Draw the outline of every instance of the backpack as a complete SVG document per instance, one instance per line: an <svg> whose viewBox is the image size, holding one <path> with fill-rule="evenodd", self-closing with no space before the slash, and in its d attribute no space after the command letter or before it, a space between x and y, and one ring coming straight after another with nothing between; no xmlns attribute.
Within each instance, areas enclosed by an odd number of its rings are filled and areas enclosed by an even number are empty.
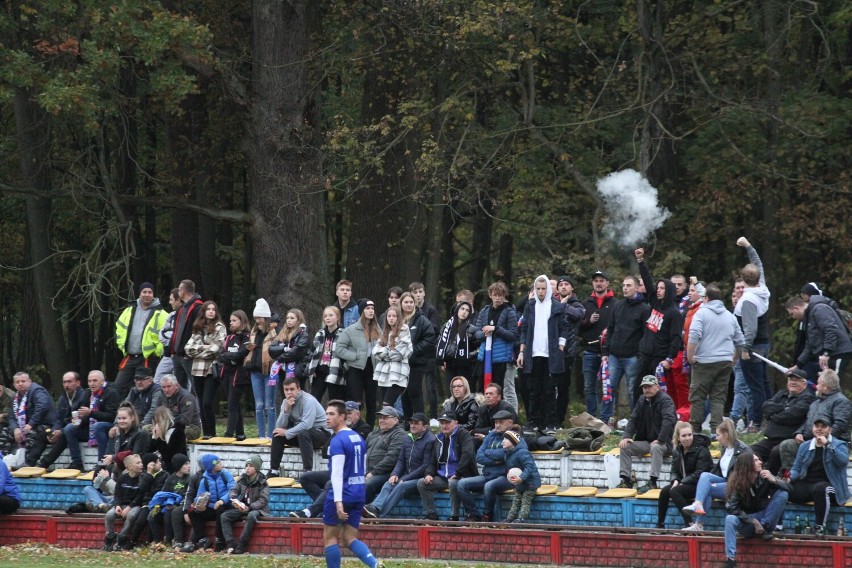
<svg viewBox="0 0 852 568"><path fill-rule="evenodd" d="M852 313L846 310L838 308L835 308L835 311L840 319L850 339L852 339Z"/></svg>
<svg viewBox="0 0 852 568"><path fill-rule="evenodd" d="M602 448L605 437L605 435L602 431L584 427L577 427L567 430L566 441L569 449L575 451L596 451Z"/></svg>

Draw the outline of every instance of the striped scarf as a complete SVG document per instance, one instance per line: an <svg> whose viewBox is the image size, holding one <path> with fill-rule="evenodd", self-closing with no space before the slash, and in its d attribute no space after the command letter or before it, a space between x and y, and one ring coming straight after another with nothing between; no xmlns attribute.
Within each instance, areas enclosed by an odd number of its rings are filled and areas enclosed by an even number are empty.
<svg viewBox="0 0 852 568"><path fill-rule="evenodd" d="M95 392L92 392L90 400L90 405L89 434L87 443L88 447L93 447L97 446L97 441L95 437L95 427L97 420L92 417L91 413L97 412L99 406L100 398L103 394L103 391L106 386L105 382L102 388Z"/></svg>

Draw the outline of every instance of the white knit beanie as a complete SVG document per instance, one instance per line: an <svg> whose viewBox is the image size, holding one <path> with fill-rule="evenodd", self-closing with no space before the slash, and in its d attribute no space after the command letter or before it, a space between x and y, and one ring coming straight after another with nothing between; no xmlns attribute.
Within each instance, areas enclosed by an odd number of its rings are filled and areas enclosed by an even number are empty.
<svg viewBox="0 0 852 568"><path fill-rule="evenodd" d="M265 299L259 298L256 303L253 313L253 318L262 317L267 318L271 317L271 311L269 305Z"/></svg>

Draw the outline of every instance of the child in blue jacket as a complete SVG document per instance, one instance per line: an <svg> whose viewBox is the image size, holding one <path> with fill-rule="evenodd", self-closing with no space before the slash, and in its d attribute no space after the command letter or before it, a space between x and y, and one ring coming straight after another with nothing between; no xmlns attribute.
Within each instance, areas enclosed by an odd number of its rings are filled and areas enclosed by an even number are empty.
<svg viewBox="0 0 852 568"><path fill-rule="evenodd" d="M518 476L507 475L507 480L515 486L515 494L510 511L504 520L507 524L515 522L521 523L526 522L529 515L532 502L536 495L536 491L541 485L541 478L535 461L526 447L518 447L521 437L520 433L514 430L509 430L503 434L502 444L506 454L506 465L508 472L517 467L522 473Z"/></svg>

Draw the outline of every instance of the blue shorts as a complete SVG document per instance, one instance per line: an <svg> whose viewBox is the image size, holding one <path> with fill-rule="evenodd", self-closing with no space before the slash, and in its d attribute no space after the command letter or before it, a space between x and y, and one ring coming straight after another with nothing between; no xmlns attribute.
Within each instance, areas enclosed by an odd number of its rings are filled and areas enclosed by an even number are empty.
<svg viewBox="0 0 852 568"><path fill-rule="evenodd" d="M359 529L364 502L354 503L343 502L344 509L348 514L348 520L344 522L356 529ZM335 502L331 499L327 499L324 504L323 511L323 525L337 526L345 523L341 521L338 516Z"/></svg>

